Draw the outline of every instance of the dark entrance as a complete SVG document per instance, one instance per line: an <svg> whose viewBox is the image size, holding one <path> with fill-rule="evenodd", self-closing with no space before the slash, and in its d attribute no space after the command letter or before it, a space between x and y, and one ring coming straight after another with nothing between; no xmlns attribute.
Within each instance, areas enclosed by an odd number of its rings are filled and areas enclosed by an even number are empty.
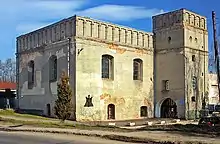
<svg viewBox="0 0 220 144"><path fill-rule="evenodd" d="M50 104L47 104L47 116L50 117L51 115L51 109Z"/></svg>
<svg viewBox="0 0 220 144"><path fill-rule="evenodd" d="M147 106L142 106L141 109L141 117L147 117L148 115L148 111Z"/></svg>
<svg viewBox="0 0 220 144"><path fill-rule="evenodd" d="M161 106L161 118L177 118L177 106L176 104L172 99L168 98L166 99L165 99Z"/></svg>
<svg viewBox="0 0 220 144"><path fill-rule="evenodd" d="M108 107L108 119L115 119L115 105L113 104L109 104Z"/></svg>

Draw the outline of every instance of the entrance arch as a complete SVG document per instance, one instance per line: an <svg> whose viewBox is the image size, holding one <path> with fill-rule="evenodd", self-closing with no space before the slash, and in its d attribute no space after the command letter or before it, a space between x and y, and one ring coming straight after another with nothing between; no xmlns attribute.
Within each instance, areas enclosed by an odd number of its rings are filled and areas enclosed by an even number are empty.
<svg viewBox="0 0 220 144"><path fill-rule="evenodd" d="M115 119L115 105L113 104L109 104L108 107L108 119Z"/></svg>
<svg viewBox="0 0 220 144"><path fill-rule="evenodd" d="M161 118L177 118L177 106L176 104L172 99L168 98L164 100L161 106L161 111L160 111L161 113L160 114Z"/></svg>

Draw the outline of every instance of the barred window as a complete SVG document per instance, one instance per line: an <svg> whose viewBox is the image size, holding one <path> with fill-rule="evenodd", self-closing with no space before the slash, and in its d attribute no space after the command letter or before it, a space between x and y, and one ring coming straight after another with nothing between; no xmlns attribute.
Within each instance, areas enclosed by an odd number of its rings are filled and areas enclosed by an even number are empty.
<svg viewBox="0 0 220 144"><path fill-rule="evenodd" d="M50 57L49 64L49 74L50 82L58 81L57 80L57 57L53 55L53 56Z"/></svg>
<svg viewBox="0 0 220 144"><path fill-rule="evenodd" d="M143 78L143 61L140 59L134 59L133 62L133 80L142 80Z"/></svg>
<svg viewBox="0 0 220 144"><path fill-rule="evenodd" d="M113 56L107 55L102 55L102 78L113 79L113 74L114 70L113 61L114 60Z"/></svg>

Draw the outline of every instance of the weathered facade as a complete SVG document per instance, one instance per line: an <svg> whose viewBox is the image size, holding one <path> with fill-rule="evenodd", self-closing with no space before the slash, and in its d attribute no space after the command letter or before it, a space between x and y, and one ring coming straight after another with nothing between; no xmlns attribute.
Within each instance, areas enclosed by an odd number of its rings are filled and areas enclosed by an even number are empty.
<svg viewBox="0 0 220 144"><path fill-rule="evenodd" d="M169 111L166 109L173 109L173 110L179 118L191 118L199 117L205 95L208 90L208 38L207 25L206 18L192 12L183 9L168 13L153 17L153 31L155 35L154 43L155 53L155 113L156 117L167 117Z"/></svg>
<svg viewBox="0 0 220 144"><path fill-rule="evenodd" d="M37 110L42 113L48 115L52 115L57 92L57 85L62 69L69 73L71 86L74 92L73 99L76 117L77 120L100 120L115 119L120 120L127 119L131 119L143 117L153 117L153 44L152 33L148 33L136 30L86 18L75 16L68 19L63 20L57 23L31 33L18 37L17 57L19 74L18 77L18 93L20 94L19 105L20 109L26 109ZM93 106L86 105L86 99L91 100ZM88 95L93 98L88 99Z"/></svg>
<svg viewBox="0 0 220 144"><path fill-rule="evenodd" d="M192 74L188 72L190 67L194 64L191 60L191 55L196 55L196 59L202 57L198 64L201 70L197 75L202 79L200 83L203 88L199 90L198 97L206 91L205 86L206 82L205 77L208 69L207 64L207 40L206 19L202 17L182 9L177 11L166 14L153 17L154 27L153 31L155 39L153 39L153 33L149 33L105 22L103 22L84 17L74 16L30 33L17 37L17 82L18 104L20 109L36 111L45 115L53 115L53 111L54 103L57 97L57 84L62 70L66 71L70 78L70 82L73 92L74 118L79 121L96 120L107 120L111 119L122 120L129 119L150 118L154 117L154 110L156 115L160 117L161 102L166 98L172 98L177 104L177 109L178 117L185 117L187 108L194 109L194 104L188 99L189 103L185 102L187 98L191 99L192 95L186 87L191 84ZM194 15L199 17L199 26L197 26L197 19L195 24L187 24L187 13ZM170 90L164 93L161 88L161 82L167 79L170 85ZM166 22L167 17L174 17ZM171 19L175 21L171 27ZM188 42L191 35L192 43ZM200 107L198 99L198 109L202 108ZM174 14L178 14L176 20ZM189 59L189 63L184 59ZM189 107L185 106L190 103Z"/></svg>

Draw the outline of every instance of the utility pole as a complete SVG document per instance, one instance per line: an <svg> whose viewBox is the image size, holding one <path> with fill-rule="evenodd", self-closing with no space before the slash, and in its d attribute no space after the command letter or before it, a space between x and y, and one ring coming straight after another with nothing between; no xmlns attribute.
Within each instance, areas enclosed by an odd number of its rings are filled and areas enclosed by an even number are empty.
<svg viewBox="0 0 220 144"><path fill-rule="evenodd" d="M219 59L218 50L218 46L216 34L216 18L215 11L212 11L212 16L213 30L214 45L215 58L217 73L217 80L218 84L219 98L219 102L220 100L220 91L219 82L220 78L219 67Z"/></svg>

